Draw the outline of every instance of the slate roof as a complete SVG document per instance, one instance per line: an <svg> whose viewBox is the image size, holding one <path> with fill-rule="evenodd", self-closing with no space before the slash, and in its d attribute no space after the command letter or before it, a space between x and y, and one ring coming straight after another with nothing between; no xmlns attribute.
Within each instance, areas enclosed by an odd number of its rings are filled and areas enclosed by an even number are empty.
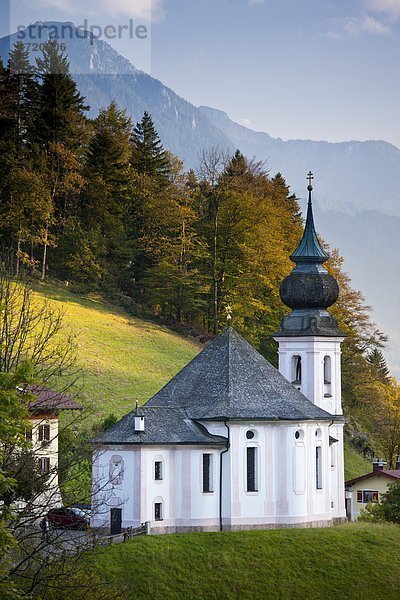
<svg viewBox="0 0 400 600"><path fill-rule="evenodd" d="M188 417L184 409L143 405L140 410L140 414L145 418L145 432L135 432L134 425L136 410L123 417L118 423L96 438L95 443L100 444L127 444L150 445L154 444L161 445L165 444L172 445L176 444L205 445L215 444L220 445L226 445L227 438L209 434L205 428Z"/></svg>
<svg viewBox="0 0 400 600"><path fill-rule="evenodd" d="M300 392L276 369L231 327L216 338L145 405L184 407L191 418L199 420L223 419L240 420L258 419L263 420L332 420L332 415L317 407Z"/></svg>
<svg viewBox="0 0 400 600"><path fill-rule="evenodd" d="M255 420L270 421L341 420L316 406L283 377L278 371L233 329L229 327L225 332L216 338L196 357L140 409L145 418L145 432L134 432L135 409L94 441L98 443L157 444L198 443L222 443L225 438L208 434L198 421L217 420Z"/></svg>

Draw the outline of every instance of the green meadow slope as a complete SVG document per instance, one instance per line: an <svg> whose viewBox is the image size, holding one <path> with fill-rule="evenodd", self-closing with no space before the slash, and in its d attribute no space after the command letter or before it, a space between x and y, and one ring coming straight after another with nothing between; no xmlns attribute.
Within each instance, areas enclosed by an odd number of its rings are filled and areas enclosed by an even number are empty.
<svg viewBox="0 0 400 600"><path fill-rule="evenodd" d="M65 324L77 335L78 361L84 373L82 399L90 405L90 420L95 422L112 413L121 416L133 409L137 400L140 404L146 401L166 383L201 350L201 346L193 341L156 324L133 317L123 310L112 305L98 295L81 296L72 293L65 288L46 285L39 288L38 295L46 297L65 312ZM350 446L346 446L346 480L368 472L370 466L368 461L362 457Z"/></svg>
<svg viewBox="0 0 400 600"><path fill-rule="evenodd" d="M78 362L83 371L83 384L82 399L91 405L91 420L97 421L111 413L121 416L134 408L137 400L140 404L147 400L167 382L201 350L200 345L165 328L156 324L133 317L123 310L112 305L98 295L81 296L71 293L65 288L46 285L36 293L40 296L45 296L64 311L64 324L77 335Z"/></svg>
<svg viewBox="0 0 400 600"><path fill-rule="evenodd" d="M341 598L356 599L367 597L390 600L399 598L400 570L400 527L395 525L352 524L325 529L293 529L270 531L253 531L155 536L136 538L129 542L95 551L85 559L88 568L101 590L113 585L126 600L150 599L154 600L185 599L269 599L326 599Z"/></svg>

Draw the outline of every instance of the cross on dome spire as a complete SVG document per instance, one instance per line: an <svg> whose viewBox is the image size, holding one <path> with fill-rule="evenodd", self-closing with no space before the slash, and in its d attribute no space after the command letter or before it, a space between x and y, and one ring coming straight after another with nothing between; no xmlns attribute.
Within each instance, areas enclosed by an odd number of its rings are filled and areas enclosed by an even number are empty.
<svg viewBox="0 0 400 600"><path fill-rule="evenodd" d="M312 182L314 178L313 174L310 170L307 176L307 178L309 183L308 188L307 188L310 193L313 189L312 184Z"/></svg>
<svg viewBox="0 0 400 600"><path fill-rule="evenodd" d="M330 255L322 248L316 233L314 222L312 206L312 193L313 187L311 183L315 177L310 170L307 177L309 183L307 189L309 193L306 223L302 239L299 245L290 258L296 263L306 262L309 263L323 263L327 261Z"/></svg>
<svg viewBox="0 0 400 600"><path fill-rule="evenodd" d="M335 278L327 272L323 265L328 260L329 255L322 246L319 240L315 229L312 204L312 182L314 178L313 174L310 170L307 175L308 185L307 189L309 193L306 221L302 238L297 248L290 257L296 265L291 274L286 277L280 287L280 296L285 305L292 309L292 313L282 319L280 331L276 337L312 335L335 336L341 336L336 320L326 310L338 300L339 288Z"/></svg>

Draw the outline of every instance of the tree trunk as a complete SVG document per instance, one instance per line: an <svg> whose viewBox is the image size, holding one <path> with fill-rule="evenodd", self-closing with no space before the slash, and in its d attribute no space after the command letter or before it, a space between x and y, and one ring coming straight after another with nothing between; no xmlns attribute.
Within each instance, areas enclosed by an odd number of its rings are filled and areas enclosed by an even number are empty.
<svg viewBox="0 0 400 600"><path fill-rule="evenodd" d="M18 236L17 245L16 264L16 275L17 279L19 277L20 269L20 260L21 242L21 238L19 234Z"/></svg>
<svg viewBox="0 0 400 600"><path fill-rule="evenodd" d="M44 241L43 259L42 264L42 268L41 281L45 281L46 269L47 255L48 235L48 227L46 227Z"/></svg>

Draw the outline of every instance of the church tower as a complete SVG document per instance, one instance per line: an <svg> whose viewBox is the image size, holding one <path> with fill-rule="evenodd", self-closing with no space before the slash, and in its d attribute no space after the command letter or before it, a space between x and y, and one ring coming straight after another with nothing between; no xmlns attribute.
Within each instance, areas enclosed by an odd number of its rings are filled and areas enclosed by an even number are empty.
<svg viewBox="0 0 400 600"><path fill-rule="evenodd" d="M280 332L274 337L279 344L279 371L312 402L329 413L342 416L341 391L340 347L345 335L339 331L337 321L326 310L338 300L339 290L337 282L326 270L323 265L329 258L319 241L315 230L312 207L312 173L309 174L307 218L303 236L299 245L290 257L296 266L290 275L282 282L280 292L282 301L292 309L292 313L282 319Z"/></svg>
<svg viewBox="0 0 400 600"><path fill-rule="evenodd" d="M314 404L333 415L339 416L343 414L341 396L341 344L346 337L339 329L336 319L327 311L338 299L339 289L337 282L325 269L324 264L329 258L329 254L324 250L319 241L315 230L312 206L313 176L311 171L308 175L309 184L307 189L309 194L306 223L303 236L298 247L290 257L296 265L291 274L282 282L280 291L281 299L293 311L282 319L280 330L273 338L279 343L279 371ZM330 426L331 466L331 505L333 517L342 518L344 514L344 473L343 422Z"/></svg>

